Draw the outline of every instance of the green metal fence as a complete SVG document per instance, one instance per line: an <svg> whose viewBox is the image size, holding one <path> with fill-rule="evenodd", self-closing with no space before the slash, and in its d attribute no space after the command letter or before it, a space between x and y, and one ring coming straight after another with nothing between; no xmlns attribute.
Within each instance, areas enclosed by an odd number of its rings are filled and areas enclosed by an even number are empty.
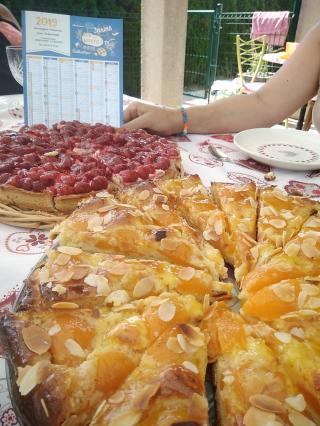
<svg viewBox="0 0 320 426"><path fill-rule="evenodd" d="M74 3L72 7L53 7L50 5L46 5L45 2L33 2L29 0L29 3L35 3L26 5L26 10L34 10L52 13L57 13L80 16L92 16L104 18L116 18L123 19L124 35L124 93L136 97L140 97L141 93L140 87L141 85L140 71L141 55L141 13L110 12L109 10L99 9L94 8L80 11L76 9ZM13 7L11 7L11 11L17 18L20 21L21 10Z"/></svg>
<svg viewBox="0 0 320 426"><path fill-rule="evenodd" d="M204 98L207 97L207 93L210 81L212 77L211 73L212 55L212 50L214 46L213 29L215 20L217 16L217 12L214 10L188 10L187 36L185 60L184 85L184 93L192 96Z"/></svg>
<svg viewBox="0 0 320 426"><path fill-rule="evenodd" d="M223 7L219 3L214 10L188 10L188 19L185 69L184 80L184 94L202 98L209 98L211 85L215 79L234 79L237 75L237 70L236 49L235 42L236 34L240 34L243 37L250 36L253 12L223 12ZM294 40L301 4L301 0L296 0L293 9L290 13L290 26L287 41L292 41ZM266 71L273 72L277 70L277 65L270 66Z"/></svg>

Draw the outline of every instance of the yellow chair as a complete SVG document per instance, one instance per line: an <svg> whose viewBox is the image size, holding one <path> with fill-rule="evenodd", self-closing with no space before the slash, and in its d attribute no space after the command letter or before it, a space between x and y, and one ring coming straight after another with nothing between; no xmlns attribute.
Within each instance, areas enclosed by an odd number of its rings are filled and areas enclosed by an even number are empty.
<svg viewBox="0 0 320 426"><path fill-rule="evenodd" d="M241 84L240 93L245 94L253 93L260 89L266 82L257 82L256 79L263 64L263 57L266 51L267 45L266 40L266 36L262 36L252 40L243 40L240 35L236 35L236 44L237 60L240 83ZM251 80L247 83L244 79L244 74L246 71L250 71ZM288 126L288 119L284 119L286 129Z"/></svg>
<svg viewBox="0 0 320 426"><path fill-rule="evenodd" d="M312 122L312 116L313 108L315 104L316 100L316 97L313 98L308 101L308 103L306 109L302 130L307 131L310 129Z"/></svg>
<svg viewBox="0 0 320 426"><path fill-rule="evenodd" d="M264 83L256 82L256 79L261 68L263 63L263 56L266 50L267 45L266 42L266 36L262 36L256 39L252 40L245 40L240 37L240 35L236 35L236 45L237 59L238 69L241 87L241 93L250 93L254 92L260 88ZM250 81L247 83L244 79L244 74L249 71L250 73Z"/></svg>

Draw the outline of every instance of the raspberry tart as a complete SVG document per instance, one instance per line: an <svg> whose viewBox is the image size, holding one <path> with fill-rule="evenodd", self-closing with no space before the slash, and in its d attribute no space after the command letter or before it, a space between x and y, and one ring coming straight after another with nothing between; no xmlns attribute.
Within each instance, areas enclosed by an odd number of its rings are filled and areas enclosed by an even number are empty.
<svg viewBox="0 0 320 426"><path fill-rule="evenodd" d="M4 132L0 134L0 203L15 206L21 209L68 213L74 210L79 201L104 189L109 190L161 176L175 177L180 174L180 157L178 148L171 142L164 138L149 134L143 130L129 131L116 129L110 126L98 123L93 125L73 121L56 123L50 128L40 125L22 127L18 132Z"/></svg>

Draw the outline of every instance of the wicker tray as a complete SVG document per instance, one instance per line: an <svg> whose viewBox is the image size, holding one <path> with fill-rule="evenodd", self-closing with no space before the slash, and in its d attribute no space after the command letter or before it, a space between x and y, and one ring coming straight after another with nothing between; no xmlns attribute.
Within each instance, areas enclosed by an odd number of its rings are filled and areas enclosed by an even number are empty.
<svg viewBox="0 0 320 426"><path fill-rule="evenodd" d="M54 214L31 210L22 210L16 207L10 206L0 203L0 222L9 225L27 228L44 229L49 229L53 228L56 224L62 221L67 216Z"/></svg>

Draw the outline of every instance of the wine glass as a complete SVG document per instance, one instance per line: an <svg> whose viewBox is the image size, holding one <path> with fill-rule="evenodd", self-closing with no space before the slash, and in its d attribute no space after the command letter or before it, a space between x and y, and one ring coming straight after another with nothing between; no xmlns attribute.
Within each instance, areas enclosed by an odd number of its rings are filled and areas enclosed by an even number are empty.
<svg viewBox="0 0 320 426"><path fill-rule="evenodd" d="M6 51L9 67L11 72L15 80L22 86L23 86L23 72L22 51L22 46L8 46L6 47Z"/></svg>

